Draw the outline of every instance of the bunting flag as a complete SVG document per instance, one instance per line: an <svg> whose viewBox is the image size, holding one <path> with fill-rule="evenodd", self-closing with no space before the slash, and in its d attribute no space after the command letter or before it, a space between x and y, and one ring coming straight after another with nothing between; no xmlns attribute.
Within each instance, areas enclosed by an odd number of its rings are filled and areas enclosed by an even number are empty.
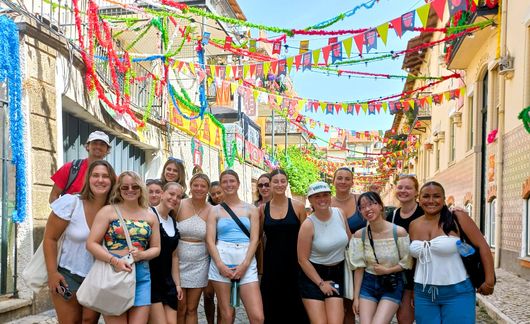
<svg viewBox="0 0 530 324"><path fill-rule="evenodd" d="M250 39L249 42L249 52L254 53L255 53L257 48L256 43L257 43L256 39Z"/></svg>
<svg viewBox="0 0 530 324"><path fill-rule="evenodd" d="M224 49L230 49L231 47L232 42L232 38L230 36L226 36L224 44Z"/></svg>
<svg viewBox="0 0 530 324"><path fill-rule="evenodd" d="M304 71L307 69L311 70L311 65L312 59L311 61L312 55L312 53L310 52L304 52L306 53L302 54L302 67L303 67L302 71Z"/></svg>
<svg viewBox="0 0 530 324"><path fill-rule="evenodd" d="M211 35L210 32L204 32L201 40L201 43L203 46L208 44L209 43L210 35Z"/></svg>
<svg viewBox="0 0 530 324"><path fill-rule="evenodd" d="M324 61L324 62L327 67L328 63L329 55L331 51L331 45L329 45L322 48L322 54Z"/></svg>
<svg viewBox="0 0 530 324"><path fill-rule="evenodd" d="M316 66L318 65L321 49L315 49L317 50L313 50L312 53L313 65Z"/></svg>
<svg viewBox="0 0 530 324"><path fill-rule="evenodd" d="M362 55L362 51L365 40L364 38L364 34L359 34L353 37L357 46L358 50L360 54L361 55Z"/></svg>
<svg viewBox="0 0 530 324"><path fill-rule="evenodd" d="M415 19L415 10L411 11L402 15L401 17L402 21L402 29L403 33L406 31L414 31ZM468 0L464 0L466 1Z"/></svg>
<svg viewBox="0 0 530 324"><path fill-rule="evenodd" d="M433 0L430 4L439 18L440 22L444 20L445 7L446 7L447 0Z"/></svg>
<svg viewBox="0 0 530 324"><path fill-rule="evenodd" d="M452 16L454 16L457 12L462 11L466 11L468 8L468 1L466 0L447 0L448 5L450 14Z"/></svg>
<svg viewBox="0 0 530 324"><path fill-rule="evenodd" d="M376 28L381 39L386 46L387 40L387 38L389 26L388 22L380 25Z"/></svg>
<svg viewBox="0 0 530 324"><path fill-rule="evenodd" d="M401 38L402 34L402 17L399 17L392 20L391 23L398 37Z"/></svg>
<svg viewBox="0 0 530 324"><path fill-rule="evenodd" d="M421 22L423 27L428 27L427 25L430 8L430 4L429 3L422 6L415 10Z"/></svg>
<svg viewBox="0 0 530 324"><path fill-rule="evenodd" d="M342 41L342 43L344 47L347 57L350 58L352 46L352 40L354 40L350 37Z"/></svg>
<svg viewBox="0 0 530 324"><path fill-rule="evenodd" d="M302 40L300 41L299 50L299 54L302 54L308 52L309 46L309 40Z"/></svg>
<svg viewBox="0 0 530 324"><path fill-rule="evenodd" d="M376 29L371 29L365 33L365 37L366 51L368 52L372 49L377 49L377 33Z"/></svg>
<svg viewBox="0 0 530 324"><path fill-rule="evenodd" d="M274 42L273 45L272 52L273 56L275 54L280 54L281 52L281 42L277 41L279 42Z"/></svg>
<svg viewBox="0 0 530 324"><path fill-rule="evenodd" d="M338 42L340 43L335 43L331 45L332 61L332 63L335 63L336 61L340 61L343 59L342 56L342 43Z"/></svg>

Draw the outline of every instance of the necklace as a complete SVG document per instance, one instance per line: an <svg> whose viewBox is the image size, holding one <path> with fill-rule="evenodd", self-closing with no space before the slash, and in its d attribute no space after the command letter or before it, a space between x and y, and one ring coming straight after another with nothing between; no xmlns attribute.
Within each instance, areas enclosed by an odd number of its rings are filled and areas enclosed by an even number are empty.
<svg viewBox="0 0 530 324"><path fill-rule="evenodd" d="M199 211L198 213L197 211L194 204L192 203L194 202L191 202L192 208L195 214L195 215L200 216L201 212L204 210L205 206L202 207Z"/></svg>
<svg viewBox="0 0 530 324"><path fill-rule="evenodd" d="M352 198L352 194L350 193L349 193L347 198L340 198L337 196L335 196L335 199L339 202L344 202L350 200Z"/></svg>
<svg viewBox="0 0 530 324"><path fill-rule="evenodd" d="M418 203L416 203L414 209L413 208L411 212L404 213L402 208L401 207L400 214L400 215L402 219L405 214L407 216L404 218L407 218L411 216L416 212L418 205Z"/></svg>

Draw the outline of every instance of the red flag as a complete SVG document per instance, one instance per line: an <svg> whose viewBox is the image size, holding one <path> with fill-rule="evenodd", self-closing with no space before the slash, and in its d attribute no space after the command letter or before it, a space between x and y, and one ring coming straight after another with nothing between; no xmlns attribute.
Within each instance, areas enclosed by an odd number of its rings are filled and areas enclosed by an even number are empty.
<svg viewBox="0 0 530 324"><path fill-rule="evenodd" d="M435 11L439 18L439 20L443 20L445 9L446 4L447 0L435 0L431 2L431 6Z"/></svg>
<svg viewBox="0 0 530 324"><path fill-rule="evenodd" d="M360 33L362 34L355 35L354 38L356 44L360 55L361 53L362 55L363 46L365 41L364 38L364 33Z"/></svg>
<svg viewBox="0 0 530 324"><path fill-rule="evenodd" d="M229 49L231 48L232 38L230 36L226 36L224 45L224 49Z"/></svg>
<svg viewBox="0 0 530 324"><path fill-rule="evenodd" d="M272 54L280 54L281 52L281 42L274 42L273 45Z"/></svg>
<svg viewBox="0 0 530 324"><path fill-rule="evenodd" d="M400 17L393 19L391 22L397 35L401 38L402 34L402 21L401 17Z"/></svg>
<svg viewBox="0 0 530 324"><path fill-rule="evenodd" d="M331 45L329 45L322 48L322 52L325 64L326 65L328 65L328 61L329 55L331 51Z"/></svg>
<svg viewBox="0 0 530 324"><path fill-rule="evenodd" d="M302 55L296 55L295 58L295 63L296 69L298 72L301 63L302 57Z"/></svg>

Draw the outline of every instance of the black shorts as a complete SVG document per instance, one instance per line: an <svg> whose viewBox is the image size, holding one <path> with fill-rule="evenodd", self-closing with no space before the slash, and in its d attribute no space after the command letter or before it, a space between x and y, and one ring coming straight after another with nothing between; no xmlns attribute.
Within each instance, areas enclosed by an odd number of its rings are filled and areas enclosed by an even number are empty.
<svg viewBox="0 0 530 324"><path fill-rule="evenodd" d="M300 295L303 299L310 299L325 300L326 298L337 297L341 297L341 299L343 295L344 273L344 261L343 261L335 265L330 266L312 263L311 263L323 281L332 281L340 286L338 287L339 294L334 293L330 296L323 294L319 286L310 280L303 271L300 271L299 281L299 285Z"/></svg>
<svg viewBox="0 0 530 324"><path fill-rule="evenodd" d="M161 278L158 280L152 280L155 278L152 278L151 285L151 303L162 303L163 305L167 305L171 308L176 311L178 306L178 303L176 287L172 278Z"/></svg>

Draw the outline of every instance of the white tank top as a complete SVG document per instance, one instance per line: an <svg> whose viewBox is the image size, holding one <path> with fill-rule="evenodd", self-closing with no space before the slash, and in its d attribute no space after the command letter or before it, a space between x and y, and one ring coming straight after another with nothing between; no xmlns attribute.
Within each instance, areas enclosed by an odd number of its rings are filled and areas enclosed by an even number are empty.
<svg viewBox="0 0 530 324"><path fill-rule="evenodd" d="M468 277L460 255L457 250L456 243L460 238L453 236L447 236L439 236L429 241L425 241L415 240L410 243L410 253L417 261L414 278L414 282L424 285L450 285L462 282Z"/></svg>
<svg viewBox="0 0 530 324"><path fill-rule="evenodd" d="M313 263L325 265L334 265L344 260L344 254L348 241L344 221L338 209L331 207L331 218L324 222L319 220L313 213L308 217L313 224L314 230L311 252L309 259Z"/></svg>

